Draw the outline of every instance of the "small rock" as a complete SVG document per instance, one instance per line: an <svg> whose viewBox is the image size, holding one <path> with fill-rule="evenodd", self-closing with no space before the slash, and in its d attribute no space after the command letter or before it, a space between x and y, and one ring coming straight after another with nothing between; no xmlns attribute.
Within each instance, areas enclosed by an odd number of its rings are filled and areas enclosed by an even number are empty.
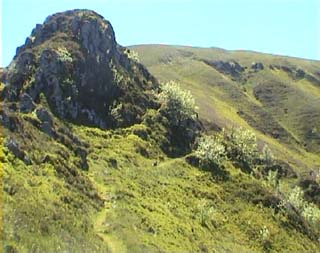
<svg viewBox="0 0 320 253"><path fill-rule="evenodd" d="M114 168L118 168L118 164L116 159L112 158L110 159L109 160L110 165Z"/></svg>
<svg viewBox="0 0 320 253"><path fill-rule="evenodd" d="M80 156L81 161L80 163L81 169L86 170L88 170L89 166L87 160L87 152L86 150L82 148L78 148L76 151L76 153L79 157Z"/></svg>
<svg viewBox="0 0 320 253"><path fill-rule="evenodd" d="M14 131L17 127L17 119L13 117L8 115L4 110L1 115L0 113L0 121L1 125L7 128L11 131Z"/></svg>
<svg viewBox="0 0 320 253"><path fill-rule="evenodd" d="M215 68L220 72L225 73L223 74L228 74L234 77L239 77L241 74L245 69L237 62L233 60L231 61L226 62L222 61L212 61L214 62L208 61L203 61L207 64L214 67Z"/></svg>
<svg viewBox="0 0 320 253"><path fill-rule="evenodd" d="M297 69L295 73L295 77L298 79L300 79L304 78L306 73L301 69Z"/></svg>
<svg viewBox="0 0 320 253"><path fill-rule="evenodd" d="M264 69L264 65L260 62L253 62L251 66L251 68L257 71L262 70Z"/></svg>
<svg viewBox="0 0 320 253"><path fill-rule="evenodd" d="M51 114L44 108L40 108L36 110L36 114L38 118L41 122L47 122L51 127L53 124L53 120Z"/></svg>
<svg viewBox="0 0 320 253"><path fill-rule="evenodd" d="M51 124L48 122L46 121L42 123L41 126L41 130L45 133L49 135L50 137L54 137L54 133L55 133L54 129L53 129Z"/></svg>
<svg viewBox="0 0 320 253"><path fill-rule="evenodd" d="M25 162L26 165L31 165L32 163L31 159L27 156L27 154L22 150L21 149L17 143L14 139L10 138L8 142L6 144L7 147L16 157Z"/></svg>
<svg viewBox="0 0 320 253"><path fill-rule="evenodd" d="M21 96L20 109L20 111L23 113L28 113L34 110L36 106L33 101L32 97L29 94L25 93Z"/></svg>

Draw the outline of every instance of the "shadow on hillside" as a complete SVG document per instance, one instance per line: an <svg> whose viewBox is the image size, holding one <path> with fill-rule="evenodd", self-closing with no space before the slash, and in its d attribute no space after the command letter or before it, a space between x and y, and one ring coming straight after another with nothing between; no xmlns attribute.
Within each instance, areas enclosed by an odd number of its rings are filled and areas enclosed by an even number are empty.
<svg viewBox="0 0 320 253"><path fill-rule="evenodd" d="M205 166L201 166L199 158L193 155L189 155L184 159L191 165L198 168L198 169L212 173L211 174L213 179L217 181L226 181L230 179L230 174L225 168L223 165L219 167L220 166L215 165Z"/></svg>

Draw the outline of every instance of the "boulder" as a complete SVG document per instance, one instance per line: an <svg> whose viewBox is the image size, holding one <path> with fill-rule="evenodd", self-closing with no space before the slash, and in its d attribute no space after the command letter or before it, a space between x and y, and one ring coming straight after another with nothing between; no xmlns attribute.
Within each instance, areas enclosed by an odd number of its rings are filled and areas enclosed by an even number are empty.
<svg viewBox="0 0 320 253"><path fill-rule="evenodd" d="M254 62L251 64L251 68L256 71L263 70L264 69L264 65L260 62Z"/></svg>
<svg viewBox="0 0 320 253"><path fill-rule="evenodd" d="M205 63L213 67L220 72L224 74L230 75L237 78L241 76L241 73L246 69L243 67L237 62L233 60L229 61L212 61L204 60Z"/></svg>
<svg viewBox="0 0 320 253"><path fill-rule="evenodd" d="M20 112L24 113L28 113L34 110L36 106L35 103L34 103L32 98L29 94L25 93L21 95L20 102Z"/></svg>
<svg viewBox="0 0 320 253"><path fill-rule="evenodd" d="M300 79L304 78L306 74L304 70L300 69L297 69L295 72L295 78Z"/></svg>
<svg viewBox="0 0 320 253"><path fill-rule="evenodd" d="M31 159L28 156L20 147L16 141L14 139L10 138L6 144L6 146L15 156L21 160L27 165L31 165L32 163Z"/></svg>
<svg viewBox="0 0 320 253"><path fill-rule="evenodd" d="M51 126L53 125L53 119L51 114L44 108L39 108L36 110L36 114L39 120L44 123L45 122L49 123L47 124Z"/></svg>

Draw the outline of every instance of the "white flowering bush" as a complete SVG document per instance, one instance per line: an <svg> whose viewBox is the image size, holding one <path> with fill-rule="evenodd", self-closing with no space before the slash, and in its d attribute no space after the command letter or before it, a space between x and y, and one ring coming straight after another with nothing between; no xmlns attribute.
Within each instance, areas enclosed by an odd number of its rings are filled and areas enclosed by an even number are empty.
<svg viewBox="0 0 320 253"><path fill-rule="evenodd" d="M196 115L196 108L195 101L193 97L190 92L191 91L186 91L182 90L179 84L173 81L171 81L161 85L161 91L158 96L159 102L163 105L163 109L170 115L172 120L175 125L178 125L180 122L190 118L194 118Z"/></svg>
<svg viewBox="0 0 320 253"><path fill-rule="evenodd" d="M303 194L304 196L302 189L299 187L295 187L291 192L288 198L288 202L298 210L303 210L304 208L305 202L303 198Z"/></svg>
<svg viewBox="0 0 320 253"><path fill-rule="evenodd" d="M251 165L255 158L259 157L258 156L257 141L256 136L252 131L244 129L240 127L241 128L233 128L231 132L228 136L228 137L230 144L228 148L228 152L230 156L242 162L249 164L247 165Z"/></svg>
<svg viewBox="0 0 320 253"><path fill-rule="evenodd" d="M304 195L302 189L299 187L295 187L290 194L288 198L288 201L309 224L313 226L320 228L320 209L315 205L304 200Z"/></svg>
<svg viewBox="0 0 320 253"><path fill-rule="evenodd" d="M226 152L225 147L222 143L222 142L221 138L212 136L204 136L200 138L198 146L195 152L195 155L200 159L200 163L205 166L215 165L219 166L223 163L222 162L226 160Z"/></svg>
<svg viewBox="0 0 320 253"><path fill-rule="evenodd" d="M313 225L318 225L319 229L320 227L320 211L318 207L313 204L310 204L309 202L309 204L305 206L302 212L302 215L307 221Z"/></svg>

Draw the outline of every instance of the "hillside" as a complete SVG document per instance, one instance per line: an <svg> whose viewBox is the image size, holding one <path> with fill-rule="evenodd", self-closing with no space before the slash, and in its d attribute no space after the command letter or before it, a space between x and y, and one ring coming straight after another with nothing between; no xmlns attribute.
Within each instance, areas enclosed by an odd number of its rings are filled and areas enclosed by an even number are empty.
<svg viewBox="0 0 320 253"><path fill-rule="evenodd" d="M199 48L158 45L143 45L132 47L139 55L141 61L157 79L163 82L170 80L178 80L184 88L190 90L194 96L199 107L200 118L206 123L208 129L227 128L239 125L253 129L258 135L260 140L268 143L278 155L299 168L300 173L319 167L320 141L320 62L295 58L271 55L247 51L231 51L215 48Z"/></svg>
<svg viewBox="0 0 320 253"><path fill-rule="evenodd" d="M316 168L320 167L319 148L319 63L304 60L270 56L255 53L163 46L139 46L134 48L140 55L140 63L135 52L117 44L112 25L97 13L87 10L73 10L50 15L43 24L38 24L17 52L10 65L1 71L0 107L1 141L3 148L0 154L2 183L2 240L3 252L11 253L48 252L100 253L185 252L317 252L319 246L320 226L320 186ZM212 141L208 147L219 159L206 163L199 154L202 139L206 136ZM179 81L184 89L191 91L199 108L196 113L192 96L171 81L167 86L160 84L170 80ZM263 147L265 141L275 155L267 157ZM257 148L254 133L245 129L253 130L259 139ZM212 146L220 148L220 153L212 151ZM258 63L251 68L252 60Z"/></svg>

